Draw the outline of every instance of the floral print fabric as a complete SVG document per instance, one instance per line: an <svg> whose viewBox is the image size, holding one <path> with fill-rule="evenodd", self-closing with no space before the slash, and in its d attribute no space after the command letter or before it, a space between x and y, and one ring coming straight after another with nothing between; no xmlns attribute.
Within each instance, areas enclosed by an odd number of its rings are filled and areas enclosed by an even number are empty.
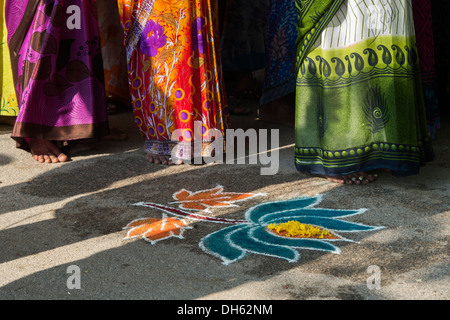
<svg viewBox="0 0 450 320"><path fill-rule="evenodd" d="M172 154L173 148L177 145L177 157L184 159L191 156L190 149L196 137L202 140L203 154L207 154L208 145L219 131L222 135L228 126L228 109L226 104L218 49L217 2L209 0L118 0L125 37L127 52L131 52L128 63L128 77L136 125L145 139L145 148L148 153L167 156ZM126 41L133 37L139 37L134 47L132 42ZM148 17L145 21L142 17Z"/></svg>
<svg viewBox="0 0 450 320"><path fill-rule="evenodd" d="M16 116L19 111L17 106L16 93L14 90L14 83L12 78L11 63L9 56L9 52L7 38L8 34L4 18L5 14L5 0L0 0L0 64L2 68L2 71L0 75L0 116Z"/></svg>
<svg viewBox="0 0 450 320"><path fill-rule="evenodd" d="M289 0L272 0L270 6L270 11L268 21L266 45L266 65L264 83L260 104L267 104L295 91L297 74L296 65L296 58L297 50L296 48L298 16L295 1Z"/></svg>
<svg viewBox="0 0 450 320"><path fill-rule="evenodd" d="M4 0L0 0L0 67L2 71L0 75L0 116L16 116L18 112L18 108L14 88L10 59L9 51L7 43L7 32L6 25L4 19Z"/></svg>

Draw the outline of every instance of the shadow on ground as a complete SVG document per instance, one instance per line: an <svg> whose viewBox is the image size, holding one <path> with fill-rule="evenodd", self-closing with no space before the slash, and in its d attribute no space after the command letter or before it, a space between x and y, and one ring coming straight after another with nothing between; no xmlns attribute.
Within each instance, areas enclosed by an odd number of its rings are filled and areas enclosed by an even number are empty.
<svg viewBox="0 0 450 320"><path fill-rule="evenodd" d="M2 199L0 215L22 214L24 218L2 228L0 238L3 248L0 254L0 264L18 274L0 288L0 299L239 299L377 299L390 298L393 292L371 291L366 286L368 266L381 266L383 286L389 287L411 272L424 269L419 278L426 284L448 280L448 237L444 222L450 208L448 201L449 183L449 142L441 137L436 142L437 160L424 168L419 176L400 179L383 174L376 183L365 186L338 186L324 180L300 174L289 164L282 165L279 174L272 176L260 176L260 165L217 165L166 167L147 164L139 146L141 142L137 138L130 144L109 145L111 153L86 156L42 173L31 180L0 188ZM203 237L224 227L221 223L194 222L191 229L185 231L183 239L171 238L153 245L141 239L123 240L126 234L124 227L134 219L149 217L162 218L161 211L132 205L140 200L168 204L172 199L173 193L183 188L192 191L209 189L219 184L228 192L265 193L233 208L214 210L213 214L232 219L242 219L246 210L257 203L324 194L320 207L336 209L369 209L362 215L346 218L350 221L387 228L382 230L344 235L356 242L339 242L340 255L300 249L301 259L293 264L277 258L252 254L242 260L226 266L217 258L202 251L198 244ZM77 265L81 271L81 290L70 290L67 286L67 267ZM293 147L281 150L281 157L288 163L293 159ZM290 129L283 128L282 145L290 146ZM2 154L0 164L7 170L13 159ZM46 219L32 219L39 215L48 215Z"/></svg>

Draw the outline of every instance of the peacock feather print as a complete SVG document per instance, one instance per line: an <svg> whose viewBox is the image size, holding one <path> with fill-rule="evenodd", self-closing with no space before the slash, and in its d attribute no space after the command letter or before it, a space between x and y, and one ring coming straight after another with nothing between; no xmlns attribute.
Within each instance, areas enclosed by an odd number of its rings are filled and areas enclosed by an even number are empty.
<svg viewBox="0 0 450 320"><path fill-rule="evenodd" d="M322 95L319 95L317 105L317 110L318 126L319 134L320 138L323 138L326 130L327 128L327 123L324 110L323 98Z"/></svg>
<svg viewBox="0 0 450 320"><path fill-rule="evenodd" d="M373 135L383 129L389 120L389 116L388 107L387 101L380 88L377 86L373 88L370 88L367 94L362 107L370 130Z"/></svg>

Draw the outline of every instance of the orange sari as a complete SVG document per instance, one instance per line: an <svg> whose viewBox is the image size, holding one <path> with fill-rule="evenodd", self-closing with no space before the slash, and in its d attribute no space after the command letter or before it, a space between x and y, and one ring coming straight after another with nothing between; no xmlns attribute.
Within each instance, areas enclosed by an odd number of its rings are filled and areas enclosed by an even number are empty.
<svg viewBox="0 0 450 320"><path fill-rule="evenodd" d="M125 42L128 65L128 78L136 124L140 132L145 137L145 151L156 155L173 156L174 146L179 159L192 159L191 151L194 140L202 139L202 156L209 156L211 142L217 132L224 134L229 122L228 108L226 104L219 52L217 8L217 0L118 0L120 14L125 35Z"/></svg>

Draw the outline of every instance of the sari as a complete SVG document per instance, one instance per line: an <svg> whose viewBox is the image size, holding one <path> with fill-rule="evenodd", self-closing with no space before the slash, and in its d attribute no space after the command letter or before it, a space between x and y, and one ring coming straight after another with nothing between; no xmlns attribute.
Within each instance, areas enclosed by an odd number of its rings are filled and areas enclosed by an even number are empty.
<svg viewBox="0 0 450 320"><path fill-rule="evenodd" d="M34 138L65 143L73 140L97 138L108 133L103 70L95 0L13 0L6 0L5 11L12 70L19 110L11 138L16 140L19 147L27 149L27 138Z"/></svg>
<svg viewBox="0 0 450 320"><path fill-rule="evenodd" d="M201 144L201 151L194 147L194 157L209 156L215 147L212 143L219 133L224 137L229 124L229 112L225 97L219 50L219 40L217 1L207 0L118 0L124 32L128 66L128 78L135 121L139 131L145 139L144 150L148 153L161 156L173 156L182 160L192 160L192 146Z"/></svg>
<svg viewBox="0 0 450 320"><path fill-rule="evenodd" d="M221 55L224 72L243 71L254 71L265 67L265 33L267 22L267 15L269 7L269 0L227 0L224 15L223 27L221 39Z"/></svg>
<svg viewBox="0 0 450 320"><path fill-rule="evenodd" d="M262 93L260 101L261 105L267 104L296 91L296 48L298 15L296 8L295 1L289 0L271 0L266 31L266 42L265 47L266 63Z"/></svg>
<svg viewBox="0 0 450 320"><path fill-rule="evenodd" d="M6 25L4 19L4 7L5 3L4 0L0 0L0 60L0 68L1 72L0 77L0 116L9 116L13 117L17 115L18 111L18 106L15 93L12 75L11 65L8 46L7 45L7 32Z"/></svg>
<svg viewBox="0 0 450 320"><path fill-rule="evenodd" d="M329 176L347 175L353 173L378 169L390 169L395 177L417 174L421 166L434 157L427 126L415 34L411 0L373 0L369 2L361 0L330 0L326 1L296 0L299 16L297 48L297 65L298 71L296 95L295 162L298 171Z"/></svg>
<svg viewBox="0 0 450 320"><path fill-rule="evenodd" d="M450 9L450 1L444 1L438 2L430 0L433 19L433 31L436 69L437 73L436 75L438 88L439 108L440 115L446 115L450 114L449 102L450 98L450 24L448 20Z"/></svg>
<svg viewBox="0 0 450 320"><path fill-rule="evenodd" d="M110 0L97 0L98 14L98 20L101 43L106 95L110 98L123 104L128 107L130 104L130 95L128 85L127 66L125 53L125 49L123 45L123 30L121 24L117 3Z"/></svg>
<svg viewBox="0 0 450 320"><path fill-rule="evenodd" d="M432 138L434 138L440 126L439 104L435 57L433 29L433 21L431 13L431 1L427 0L412 0L415 27L420 66L425 103L425 107L427 119L428 129Z"/></svg>

